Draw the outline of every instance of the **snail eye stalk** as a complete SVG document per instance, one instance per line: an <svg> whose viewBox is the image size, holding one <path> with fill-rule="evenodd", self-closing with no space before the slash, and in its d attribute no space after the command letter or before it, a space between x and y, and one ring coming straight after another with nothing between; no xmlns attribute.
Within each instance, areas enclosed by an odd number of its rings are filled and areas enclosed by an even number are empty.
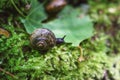
<svg viewBox="0 0 120 80"><path fill-rule="evenodd" d="M63 39L63 41L66 36L65 34L62 39Z"/></svg>

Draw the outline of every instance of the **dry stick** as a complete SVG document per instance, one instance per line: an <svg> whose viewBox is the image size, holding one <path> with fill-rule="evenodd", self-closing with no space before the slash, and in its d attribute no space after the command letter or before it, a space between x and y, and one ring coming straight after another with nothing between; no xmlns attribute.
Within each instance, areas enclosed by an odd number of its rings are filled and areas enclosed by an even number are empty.
<svg viewBox="0 0 120 80"><path fill-rule="evenodd" d="M78 46L78 47L80 50L81 55L80 56L78 59L79 62L80 60L80 62L85 60L83 56L83 51L81 46Z"/></svg>
<svg viewBox="0 0 120 80"><path fill-rule="evenodd" d="M17 79L17 77L11 73L7 71L3 70L5 69L0 68L0 72L1 71L11 76L12 77Z"/></svg>

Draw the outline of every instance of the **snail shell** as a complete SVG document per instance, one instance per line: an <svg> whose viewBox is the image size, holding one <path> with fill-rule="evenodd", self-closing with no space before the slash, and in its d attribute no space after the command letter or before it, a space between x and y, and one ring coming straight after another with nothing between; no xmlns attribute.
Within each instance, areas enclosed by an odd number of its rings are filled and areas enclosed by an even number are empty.
<svg viewBox="0 0 120 80"><path fill-rule="evenodd" d="M40 29L36 29L32 34L30 38L30 43L31 41L32 46L41 51L45 51L50 49L51 48L56 45L56 38L54 34L51 30L44 28L38 28Z"/></svg>
<svg viewBox="0 0 120 80"><path fill-rule="evenodd" d="M46 7L47 12L57 12L63 9L66 4L67 4L66 0L52 0Z"/></svg>

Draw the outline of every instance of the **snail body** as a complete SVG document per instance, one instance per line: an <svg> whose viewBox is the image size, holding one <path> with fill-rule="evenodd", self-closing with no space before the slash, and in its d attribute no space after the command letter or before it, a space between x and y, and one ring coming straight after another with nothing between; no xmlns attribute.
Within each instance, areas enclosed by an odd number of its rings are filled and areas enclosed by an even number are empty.
<svg viewBox="0 0 120 80"><path fill-rule="evenodd" d="M56 38L54 34L51 30L44 28L41 28L37 29L34 31L33 32L31 35L30 39L31 45L35 48L40 51L46 51L50 49L56 45L57 44L64 43L64 37L62 38Z"/></svg>

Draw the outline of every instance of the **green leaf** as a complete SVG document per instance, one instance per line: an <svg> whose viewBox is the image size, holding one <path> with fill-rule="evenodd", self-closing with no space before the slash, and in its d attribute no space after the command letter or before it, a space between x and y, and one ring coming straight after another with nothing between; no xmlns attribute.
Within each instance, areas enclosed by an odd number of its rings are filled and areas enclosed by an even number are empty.
<svg viewBox="0 0 120 80"><path fill-rule="evenodd" d="M77 10L73 10L75 11L70 11L72 12L68 14L61 18L59 18L48 23L44 24L43 25L44 28L46 28L50 29L55 33L56 37L62 38L65 34L66 36L65 41L68 42L73 43L73 46L78 46L80 42L86 39L91 37L93 34L93 24L91 19L87 16L80 17L80 12Z"/></svg>
<svg viewBox="0 0 120 80"><path fill-rule="evenodd" d="M43 5L41 4L36 0L32 0L31 3L31 8L28 15L27 15L25 19L21 18L21 20L25 27L26 30L30 35L33 31L34 30L41 27L41 20L42 22L45 18L46 20L46 16L47 17L45 12L44 9Z"/></svg>

